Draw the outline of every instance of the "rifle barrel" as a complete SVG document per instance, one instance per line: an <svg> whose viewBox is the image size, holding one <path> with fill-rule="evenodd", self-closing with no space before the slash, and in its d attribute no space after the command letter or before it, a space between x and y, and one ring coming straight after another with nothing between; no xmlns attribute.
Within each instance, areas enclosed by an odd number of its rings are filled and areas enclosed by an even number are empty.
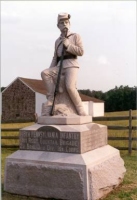
<svg viewBox="0 0 137 200"><path fill-rule="evenodd" d="M52 117L54 114L55 100L57 94L59 90L59 89L60 78L62 69L63 64L62 66L63 63L64 55L65 48L63 44L62 54L61 55L61 59L60 63L59 70L57 78L57 81L55 89L53 102L50 114ZM66 28L65 38L67 35L68 30L66 27L65 30Z"/></svg>

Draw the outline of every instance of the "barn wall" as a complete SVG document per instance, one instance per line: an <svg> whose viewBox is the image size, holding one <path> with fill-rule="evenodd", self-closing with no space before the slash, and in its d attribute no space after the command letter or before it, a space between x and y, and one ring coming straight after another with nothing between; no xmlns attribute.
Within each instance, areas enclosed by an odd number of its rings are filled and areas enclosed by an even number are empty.
<svg viewBox="0 0 137 200"><path fill-rule="evenodd" d="M96 102L88 101L84 101L83 103L82 101L86 114L90 115L94 117L104 116L104 102Z"/></svg>
<svg viewBox="0 0 137 200"><path fill-rule="evenodd" d="M93 117L95 117L104 116L104 103L102 102L98 103L100 102L96 103L94 102L92 106L93 106Z"/></svg>
<svg viewBox="0 0 137 200"><path fill-rule="evenodd" d="M35 111L39 117L40 115L41 117L42 105L42 104L46 102L47 100L46 95L40 94L41 93L36 93L36 102L35 100L36 104L35 107Z"/></svg>
<svg viewBox="0 0 137 200"><path fill-rule="evenodd" d="M2 96L2 122L6 122L9 121L14 122L22 120L31 121L35 120L34 119L35 107L35 92L34 92L22 82L18 79L16 79L10 86L3 91Z"/></svg>

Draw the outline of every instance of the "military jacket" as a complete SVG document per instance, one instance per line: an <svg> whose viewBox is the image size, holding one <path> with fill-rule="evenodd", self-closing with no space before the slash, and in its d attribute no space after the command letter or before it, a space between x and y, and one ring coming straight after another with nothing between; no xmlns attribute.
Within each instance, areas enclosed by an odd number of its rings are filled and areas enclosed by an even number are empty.
<svg viewBox="0 0 137 200"><path fill-rule="evenodd" d="M78 56L82 56L84 52L83 47L82 41L80 35L76 33L74 33L68 32L67 37L68 41L69 39L69 44L67 48L66 47L64 55L68 55L72 54ZM61 57L62 53L63 45L62 41L62 37L60 36L55 42L55 47L54 54L50 67L60 66L60 62L61 61L57 62L57 57ZM78 59L76 58L70 58L72 59L67 59L63 60L63 68L74 67L78 67L79 69Z"/></svg>

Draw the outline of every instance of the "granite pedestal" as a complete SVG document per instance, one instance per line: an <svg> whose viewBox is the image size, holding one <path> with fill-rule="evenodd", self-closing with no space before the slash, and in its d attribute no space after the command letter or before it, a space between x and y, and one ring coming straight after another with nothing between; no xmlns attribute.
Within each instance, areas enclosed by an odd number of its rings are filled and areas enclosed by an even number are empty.
<svg viewBox="0 0 137 200"><path fill-rule="evenodd" d="M107 126L96 124L91 122L85 123L86 119L83 124L74 124L52 125L52 121L49 121L51 125L37 124L24 128L20 130L20 149L8 157L6 159L5 177L4 186L5 191L12 193L23 195L68 200L96 200L103 197L120 184L124 177L125 170L124 163L120 156L119 151L111 146L107 145ZM62 122L65 119L61 119Z"/></svg>
<svg viewBox="0 0 137 200"><path fill-rule="evenodd" d="M54 152L75 153L83 153L99 147L103 146L107 144L107 127L103 125L99 125L94 123L87 123L89 124L73 125L40 125L36 124L26 128L21 129L20 132L20 149L23 150L33 150L44 151Z"/></svg>

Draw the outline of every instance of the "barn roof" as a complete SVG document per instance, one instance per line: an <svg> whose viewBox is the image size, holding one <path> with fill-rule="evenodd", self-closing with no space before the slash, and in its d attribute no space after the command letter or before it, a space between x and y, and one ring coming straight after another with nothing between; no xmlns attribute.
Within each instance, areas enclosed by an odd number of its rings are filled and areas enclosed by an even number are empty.
<svg viewBox="0 0 137 200"><path fill-rule="evenodd" d="M19 77L19 79L27 85L33 90L36 92L46 95L46 89L42 80L32 79L25 78Z"/></svg>
<svg viewBox="0 0 137 200"><path fill-rule="evenodd" d="M27 78L19 77L17 78L21 80L21 81L35 92L37 92L41 94L46 95L46 89L42 80L33 79ZM90 101L98 103L103 102L102 100L92 97L85 95L81 93L79 93L82 100L83 101Z"/></svg>
<svg viewBox="0 0 137 200"><path fill-rule="evenodd" d="M101 100L96 98L85 95L79 92L80 96L83 102L84 101L90 101L98 103L105 102Z"/></svg>

